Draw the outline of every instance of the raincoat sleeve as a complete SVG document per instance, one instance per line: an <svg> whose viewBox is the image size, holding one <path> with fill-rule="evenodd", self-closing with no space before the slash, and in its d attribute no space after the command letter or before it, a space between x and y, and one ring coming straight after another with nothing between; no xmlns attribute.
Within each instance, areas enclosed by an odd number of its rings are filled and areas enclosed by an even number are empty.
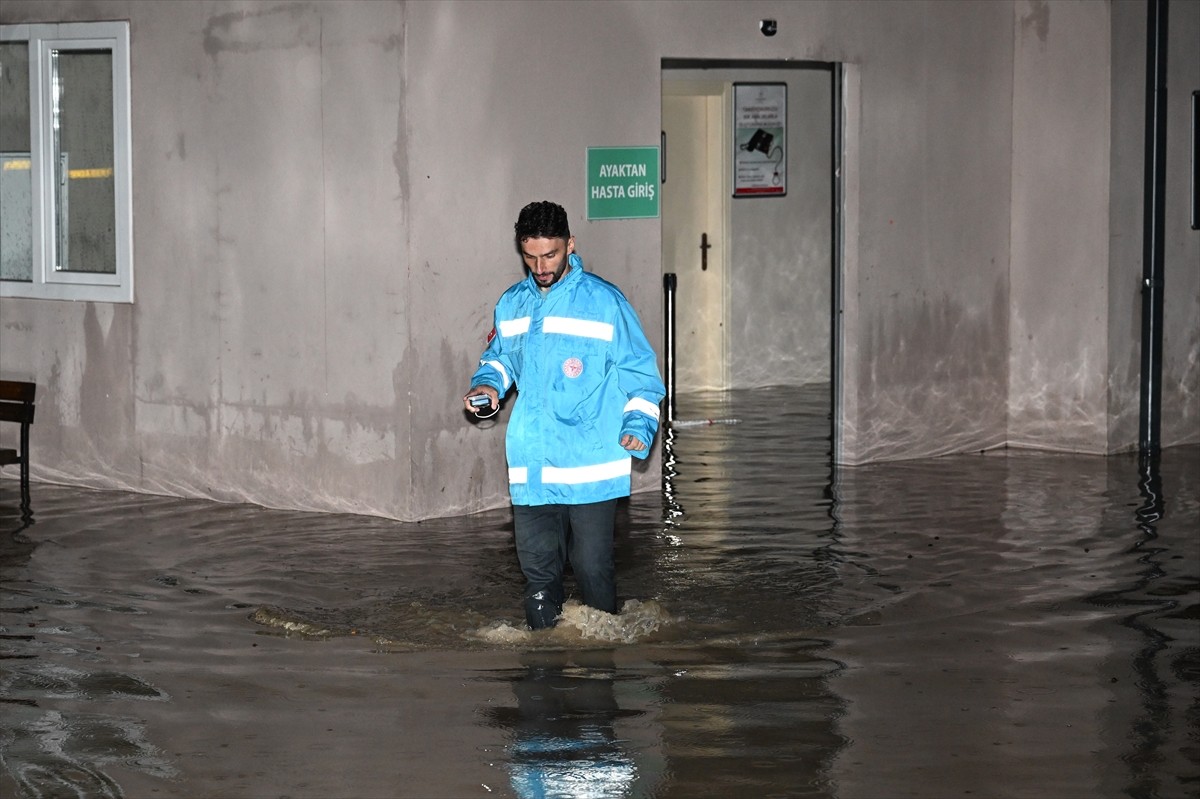
<svg viewBox="0 0 1200 799"><path fill-rule="evenodd" d="M500 327L499 316L500 308L498 303L494 316L494 326L488 345L480 359L479 366L471 378L470 387L485 385L496 389L500 398L504 397L515 384L518 378L517 360L512 351L504 345L505 337L499 334Z"/></svg>
<svg viewBox="0 0 1200 799"><path fill-rule="evenodd" d="M644 459L650 454L650 448L659 424L660 404L665 394L665 388L658 369L656 356L645 335L636 313L626 299L619 303L618 322L615 326L617 341L617 362L618 384L627 399L623 412L621 436L631 434L646 444L646 450L631 453L635 458Z"/></svg>

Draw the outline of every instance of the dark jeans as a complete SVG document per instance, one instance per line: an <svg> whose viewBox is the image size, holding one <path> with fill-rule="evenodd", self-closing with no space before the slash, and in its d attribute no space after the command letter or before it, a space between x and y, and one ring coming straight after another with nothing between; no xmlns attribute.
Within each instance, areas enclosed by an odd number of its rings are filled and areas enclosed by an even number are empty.
<svg viewBox="0 0 1200 799"><path fill-rule="evenodd" d="M564 601L563 576L566 563L570 562L584 604L613 614L616 610L613 537L617 499L577 505L557 504L530 506L513 505L517 553L526 584L524 600L527 621L532 630L553 626Z"/></svg>

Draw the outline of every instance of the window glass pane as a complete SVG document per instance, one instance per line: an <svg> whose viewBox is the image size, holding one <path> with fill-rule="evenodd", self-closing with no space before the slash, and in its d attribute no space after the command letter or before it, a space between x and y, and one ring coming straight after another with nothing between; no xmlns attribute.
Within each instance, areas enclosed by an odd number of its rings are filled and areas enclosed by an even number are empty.
<svg viewBox="0 0 1200 799"><path fill-rule="evenodd" d="M112 54L107 50L55 50L51 52L54 105L53 109L55 220L56 269L64 271L116 274L115 199L113 121Z"/></svg>
<svg viewBox="0 0 1200 799"><path fill-rule="evenodd" d="M30 155L29 51L27 41L6 41L0 43L0 279L26 281L32 280L32 178Z"/></svg>

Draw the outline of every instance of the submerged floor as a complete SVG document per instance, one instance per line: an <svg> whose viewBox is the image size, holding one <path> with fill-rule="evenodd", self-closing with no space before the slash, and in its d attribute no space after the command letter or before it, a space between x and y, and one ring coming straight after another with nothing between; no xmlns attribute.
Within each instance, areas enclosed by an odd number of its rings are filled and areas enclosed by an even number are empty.
<svg viewBox="0 0 1200 799"><path fill-rule="evenodd" d="M1200 446L1168 449L1157 472L1141 473L1136 456L1104 458L1013 451L831 470L825 394L767 391L680 399L684 419L736 418L739 424L681 425L669 437L666 495L638 495L622 511L616 549L624 613L608 618L576 607L554 632L532 634L520 627L519 582L508 511L415 524L35 485L32 525L19 517L15 482L0 481L0 793L5 797L742 797L1186 797L1200 786Z"/></svg>

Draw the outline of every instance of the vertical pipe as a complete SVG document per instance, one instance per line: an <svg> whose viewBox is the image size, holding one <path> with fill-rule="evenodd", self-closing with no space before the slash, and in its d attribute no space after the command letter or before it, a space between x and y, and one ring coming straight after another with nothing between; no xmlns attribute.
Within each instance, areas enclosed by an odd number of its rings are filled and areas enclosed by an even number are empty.
<svg viewBox="0 0 1200 799"><path fill-rule="evenodd" d="M675 388L676 384L675 365L675 301L677 282L676 273L665 273L663 282L664 288L664 311L666 378L666 421L670 423L675 421Z"/></svg>
<svg viewBox="0 0 1200 799"><path fill-rule="evenodd" d="M1144 237L1142 291L1141 371L1139 445L1141 455L1156 455L1160 448L1164 272L1164 256L1167 88L1166 84L1168 0L1147 0L1148 15L1145 152Z"/></svg>
<svg viewBox="0 0 1200 799"><path fill-rule="evenodd" d="M831 72L831 141L832 145L831 162L831 195L832 205L831 212L832 228L830 348L831 368L831 460L835 467L841 458L842 412L842 281L844 234L842 211L843 203L843 182L842 178L843 156L843 65L839 62L833 64Z"/></svg>

